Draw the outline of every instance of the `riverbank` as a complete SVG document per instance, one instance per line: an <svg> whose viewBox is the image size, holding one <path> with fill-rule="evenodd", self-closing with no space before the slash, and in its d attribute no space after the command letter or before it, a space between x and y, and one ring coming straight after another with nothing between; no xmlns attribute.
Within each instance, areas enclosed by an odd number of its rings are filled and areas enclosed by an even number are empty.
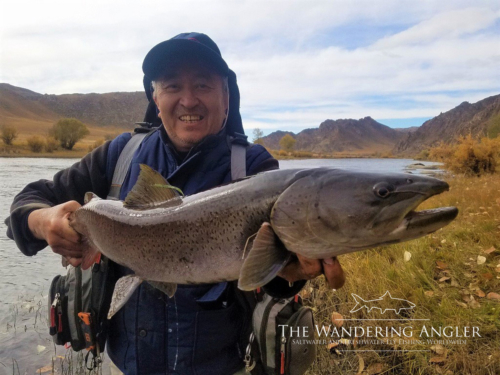
<svg viewBox="0 0 500 375"><path fill-rule="evenodd" d="M0 146L0 157L11 158L25 157L28 158L81 158L89 152L89 148L82 145L78 144L71 150L58 149L51 152L34 152L29 149L27 145L22 144L20 145L14 145L8 146L4 145Z"/></svg>
<svg viewBox="0 0 500 375"><path fill-rule="evenodd" d="M337 327L338 331L354 331L358 327L359 338L344 336L343 341L331 330L326 342L320 341L317 360L308 374L360 373L364 370L371 374L500 374L500 225L500 173L481 177L449 177L450 191L425 202L418 210L441 206L458 206L460 213L456 220L448 226L429 236L408 242L339 257L347 276L345 286L334 293L326 288L322 279L307 284L301 293L306 303L314 309L317 327ZM393 298L384 298L378 305L387 311L374 309L368 312L366 308L351 312L356 304L353 293L368 301L380 298L388 291ZM393 307L408 307L397 314ZM401 299L412 302L416 306L412 307ZM478 334L472 335L473 326ZM375 327L380 327L377 336ZM323 331L321 339L326 338Z"/></svg>
<svg viewBox="0 0 500 375"><path fill-rule="evenodd" d="M72 150L57 149L50 153L46 152L32 152L25 143L20 143L8 146L6 145L0 145L0 157L10 157L53 158L80 158L87 154L92 147L94 143L87 140L82 142L78 142ZM320 159L372 159L376 158L393 159L398 157L388 153L383 154L379 153L347 153L343 152L337 153L315 153L304 151L298 151L286 152L282 150L268 150L275 159L282 160Z"/></svg>

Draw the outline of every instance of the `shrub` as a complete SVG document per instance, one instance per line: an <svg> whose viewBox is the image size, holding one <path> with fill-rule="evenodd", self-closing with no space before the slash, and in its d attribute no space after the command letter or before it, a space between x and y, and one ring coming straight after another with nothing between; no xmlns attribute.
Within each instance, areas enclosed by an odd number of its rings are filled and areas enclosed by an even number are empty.
<svg viewBox="0 0 500 375"><path fill-rule="evenodd" d="M281 138L279 142L280 147L284 150L290 152L294 149L296 142L296 140L289 134L287 134Z"/></svg>
<svg viewBox="0 0 500 375"><path fill-rule="evenodd" d="M429 150L429 158L430 160L439 161L444 163L448 160L452 158L454 151L454 150L453 146L441 142L438 146L434 147Z"/></svg>
<svg viewBox="0 0 500 375"><path fill-rule="evenodd" d="M66 149L71 150L78 141L88 135L89 131L85 125L80 121L76 119L72 118L65 118L60 120L55 124L51 130L50 135L60 142L61 147Z"/></svg>
<svg viewBox="0 0 500 375"><path fill-rule="evenodd" d="M32 136L26 140L29 148L32 152L38 153L41 152L44 147L45 143L43 139L39 136Z"/></svg>
<svg viewBox="0 0 500 375"><path fill-rule="evenodd" d="M500 134L500 113L496 116L491 118L488 122L487 134L489 138L495 138L499 136Z"/></svg>
<svg viewBox="0 0 500 375"><path fill-rule="evenodd" d="M291 154L295 157L302 158L311 158L313 156L312 152L306 151L295 151Z"/></svg>
<svg viewBox="0 0 500 375"><path fill-rule="evenodd" d="M430 149L430 155L439 157L444 162L446 167L456 173L462 173L466 175L481 175L485 173L494 173L497 165L500 154L500 138L495 139L483 138L479 141L470 136L459 138L458 144L452 146L450 145L444 146L442 145L435 149Z"/></svg>
<svg viewBox="0 0 500 375"><path fill-rule="evenodd" d="M263 143L263 132L262 130L258 128L254 128L253 131L253 143L262 145Z"/></svg>
<svg viewBox="0 0 500 375"><path fill-rule="evenodd" d="M428 149L424 149L414 158L417 160L429 160L429 156L430 152Z"/></svg>
<svg viewBox="0 0 500 375"><path fill-rule="evenodd" d="M4 144L8 145L12 145L13 140L17 137L18 133L16 128L12 126L7 125L3 125L1 129L1 137Z"/></svg>
<svg viewBox="0 0 500 375"><path fill-rule="evenodd" d="M287 152L283 150L279 150L278 155L281 156L288 156L288 152Z"/></svg>
<svg viewBox="0 0 500 375"><path fill-rule="evenodd" d="M45 151L49 153L51 153L56 150L57 150L58 146L58 143L56 139L52 137L48 136L47 136L45 140Z"/></svg>

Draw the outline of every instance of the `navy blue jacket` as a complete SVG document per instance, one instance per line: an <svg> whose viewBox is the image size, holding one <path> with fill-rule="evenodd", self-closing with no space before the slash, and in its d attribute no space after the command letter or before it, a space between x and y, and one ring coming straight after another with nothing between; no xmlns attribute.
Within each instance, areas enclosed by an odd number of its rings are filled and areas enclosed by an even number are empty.
<svg viewBox="0 0 500 375"><path fill-rule="evenodd" d="M248 327L244 327L246 317L244 309L235 296L236 292L232 283L196 286L180 286L174 298L170 299L162 293L145 283L134 294L123 309L112 319L108 345L109 356L120 369L127 374L231 374L242 368L244 351L240 341L241 335ZM48 244L44 241L36 240L27 227L27 217L33 209L51 206L71 200L82 202L85 191L92 191L103 198L107 195L118 156L131 135L126 133L88 155L70 168L56 174L53 181L42 180L28 185L15 199L12 206L8 234L26 255L34 255ZM144 163L159 171L171 184L180 188L188 195L203 191L230 181L230 145L224 132L208 137L190 151L182 163L168 140L165 130L161 127L145 140L135 155L121 192L122 200L137 180L140 163ZM246 157L247 175L279 167L277 161L260 145L249 145ZM121 266L118 272L123 275L130 272Z"/></svg>
<svg viewBox="0 0 500 375"><path fill-rule="evenodd" d="M161 292L144 283L135 293L123 309L112 319L108 350L111 359L124 373L158 374L162 373L195 374L232 374L243 367L243 355L245 347L241 347L241 333L246 331L245 312L234 296L233 284L224 283L198 286L179 286L174 298L170 299ZM230 164L230 146L224 133L207 137L200 145L192 149L180 166L175 151L168 141L164 132L156 131L143 142L133 158L129 172L122 186L120 198L124 199L135 183L139 173L139 164L146 164L158 171L173 185L179 188L188 196L231 181ZM264 169L277 168L277 163L262 146L253 145L247 149L246 161L248 174L253 174ZM128 135L124 135L110 144L109 153L111 159L117 158ZM122 268L123 274L129 273Z"/></svg>

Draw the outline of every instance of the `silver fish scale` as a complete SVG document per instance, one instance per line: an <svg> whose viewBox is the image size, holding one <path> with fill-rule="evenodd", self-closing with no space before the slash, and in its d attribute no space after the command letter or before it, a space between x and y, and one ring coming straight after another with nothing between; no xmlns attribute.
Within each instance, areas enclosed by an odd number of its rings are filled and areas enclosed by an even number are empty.
<svg viewBox="0 0 500 375"><path fill-rule="evenodd" d="M105 255L116 262L134 270L136 274L144 279L165 282L188 284L193 283L209 283L237 279L243 260L243 253L247 239L257 232L263 222L269 221L272 207L278 196L289 184L288 178L273 179L263 174L243 181L184 198L181 206L167 208L160 208L144 211L135 211L123 208L121 202L100 200L94 200L75 212L75 217L79 225L77 230L88 238L90 243ZM285 175L293 177L294 173L291 171Z"/></svg>

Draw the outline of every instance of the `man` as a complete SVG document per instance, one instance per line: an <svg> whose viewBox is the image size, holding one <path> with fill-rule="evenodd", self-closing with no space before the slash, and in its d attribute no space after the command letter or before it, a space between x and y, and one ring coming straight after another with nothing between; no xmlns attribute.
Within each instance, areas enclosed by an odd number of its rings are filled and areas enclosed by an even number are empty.
<svg viewBox="0 0 500 375"><path fill-rule="evenodd" d="M163 124L145 138L133 157L129 171L120 191L120 198L124 199L136 181L141 163L151 166L187 195L193 194L231 181L231 140L243 131L239 109L239 93L235 75L223 59L217 46L208 36L198 33L184 33L157 45L147 55L143 64L146 93L151 100L147 114L156 114ZM201 285L180 285L174 298L170 298L145 282L112 319L107 347L110 358L120 370L127 374L177 373L182 374L232 374L242 369L244 349L240 332L246 332L248 313L244 308L232 283ZM107 196L118 157L131 136L126 133L98 148L71 167L56 174L53 181L40 181L30 184L16 197L12 206L8 233L25 255L33 255L48 245L75 266L80 264L82 247L79 236L68 224L68 215L82 205L85 192L91 191L102 197ZM311 260L300 257L282 271L281 276L290 282L313 278L324 272L331 288L341 287L345 279L337 259ZM249 175L279 167L277 162L261 145L248 145L246 152L246 170ZM118 277L131 272L124 267L117 267Z"/></svg>

